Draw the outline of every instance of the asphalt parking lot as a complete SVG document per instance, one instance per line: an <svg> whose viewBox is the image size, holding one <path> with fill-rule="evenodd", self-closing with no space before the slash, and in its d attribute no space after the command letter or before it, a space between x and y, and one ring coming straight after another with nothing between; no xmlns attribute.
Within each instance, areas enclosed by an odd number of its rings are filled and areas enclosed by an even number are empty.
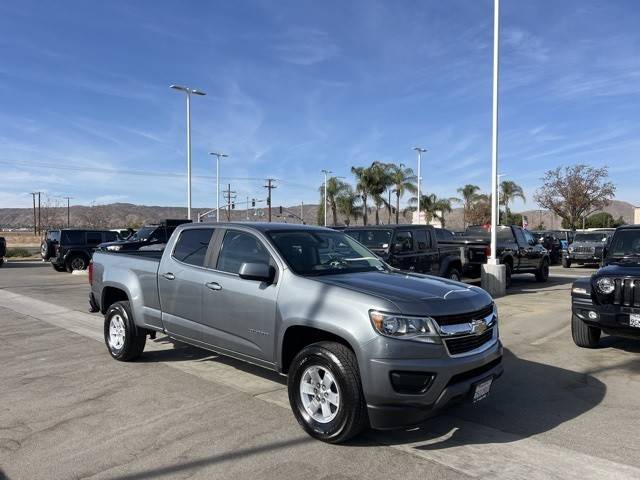
<svg viewBox="0 0 640 480"><path fill-rule="evenodd" d="M453 406L443 414L410 431L369 432L347 445L335 446L313 441L299 428L289 409L284 378L199 349L168 341L166 337L149 342L142 360L128 365L111 360L102 341L102 316L87 313L87 276L56 273L49 265L38 262L7 263L0 271L0 479L48 479L255 478L354 479L423 478L565 479L640 478L640 409L636 406L640 395L640 342L610 337L603 338L601 349L586 350L575 347L570 335L570 284L574 278L592 273L590 269L553 267L549 283L537 285L531 275L515 276L509 295L498 300L501 334L505 349L505 372L487 400L476 405Z"/></svg>

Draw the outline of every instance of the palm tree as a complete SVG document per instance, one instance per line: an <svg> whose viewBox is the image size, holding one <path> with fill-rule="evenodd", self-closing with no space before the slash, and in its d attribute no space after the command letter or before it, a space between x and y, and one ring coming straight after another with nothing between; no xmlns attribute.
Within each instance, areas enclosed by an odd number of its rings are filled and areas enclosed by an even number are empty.
<svg viewBox="0 0 640 480"><path fill-rule="evenodd" d="M368 206L367 202L372 190L372 181L369 169L364 167L351 167L352 172L356 178L356 192L360 197L362 201L362 210L363 224L368 225Z"/></svg>
<svg viewBox="0 0 640 480"><path fill-rule="evenodd" d="M505 210L507 218L508 219L510 213L509 208L509 203L517 198L519 198L526 202L526 199L522 187L512 181L502 181L500 186L501 188L501 203L505 206Z"/></svg>
<svg viewBox="0 0 640 480"><path fill-rule="evenodd" d="M452 210L452 198L439 198L434 194L426 194L421 195L420 204L420 210L424 213L426 222L429 223L434 219L440 221L443 228L445 225L445 213L450 213ZM405 209L405 215L410 211L415 211L416 207L412 206ZM410 204L414 204L418 202L416 197L412 197L409 201Z"/></svg>
<svg viewBox="0 0 640 480"><path fill-rule="evenodd" d="M465 229L471 208L479 199L480 201L482 196L483 195L479 194L480 187L472 184L468 184L463 187L457 189L457 191L461 196L460 200L463 204L463 223Z"/></svg>
<svg viewBox="0 0 640 480"><path fill-rule="evenodd" d="M388 165L378 161L374 161L369 168L373 181L371 194L376 208L375 212L376 226L380 223L379 211L382 206L387 204L384 198L384 193L392 184L389 167Z"/></svg>
<svg viewBox="0 0 640 480"><path fill-rule="evenodd" d="M436 199L434 207L435 212L439 212L439 219L443 228L445 228L446 221L445 220L445 214L451 213L452 209L452 201L456 200L452 198L439 198L441 199Z"/></svg>
<svg viewBox="0 0 640 480"><path fill-rule="evenodd" d="M368 199L372 198L376 206L376 224L379 224L379 208L385 202L382 196L389 184L389 176L385 165L381 162L375 161L368 167L352 167L351 170L356 178L356 193L361 197L363 205L363 222L366 226L368 222Z"/></svg>
<svg viewBox="0 0 640 480"><path fill-rule="evenodd" d="M319 189L321 197L321 206L322 214L324 214L324 209L327 204L331 212L334 227L337 223L337 210L336 199L349 185L334 176L327 179L326 190L326 203L324 198L325 190L325 186L321 185Z"/></svg>
<svg viewBox="0 0 640 480"><path fill-rule="evenodd" d="M411 168L406 167L402 164L398 165L393 164L389 164L390 175L390 179L392 183L393 191L391 192L395 194L396 200L395 223L399 224L399 210L400 198L403 197L406 192L413 194L417 193L417 177Z"/></svg>
<svg viewBox="0 0 640 480"><path fill-rule="evenodd" d="M361 213L357 204L360 197L354 192L351 186L347 185L346 188L335 199L337 207L339 213L344 216L344 225L349 226L351 219L357 220Z"/></svg>

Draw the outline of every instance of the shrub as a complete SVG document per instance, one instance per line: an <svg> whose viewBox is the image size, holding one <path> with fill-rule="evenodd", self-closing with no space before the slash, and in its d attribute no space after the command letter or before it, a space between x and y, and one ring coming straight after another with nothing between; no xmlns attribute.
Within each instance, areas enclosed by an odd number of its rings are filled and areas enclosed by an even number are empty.
<svg viewBox="0 0 640 480"><path fill-rule="evenodd" d="M28 250L24 248L8 248L6 253L6 257L8 258L13 257L31 257L32 253Z"/></svg>

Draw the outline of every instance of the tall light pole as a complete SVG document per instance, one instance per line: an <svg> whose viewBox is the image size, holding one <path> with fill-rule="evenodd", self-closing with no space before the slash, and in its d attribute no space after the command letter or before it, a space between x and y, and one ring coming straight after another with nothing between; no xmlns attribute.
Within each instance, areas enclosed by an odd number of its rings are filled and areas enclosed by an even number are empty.
<svg viewBox="0 0 640 480"><path fill-rule="evenodd" d="M422 153L426 153L427 149L419 147L414 147L414 150L417 151L418 164L417 173L418 178L417 195L418 203L417 207L418 219L418 223L420 223L420 211L421 189L421 183L422 179L421 174L421 159Z"/></svg>
<svg viewBox="0 0 640 480"><path fill-rule="evenodd" d="M327 224L327 175L334 172L325 169L321 170L324 174L324 206L323 204L324 210L324 225L326 228Z"/></svg>
<svg viewBox="0 0 640 480"><path fill-rule="evenodd" d="M219 166L220 158L227 158L228 156L227 154L215 152L209 152L210 155L216 156L216 222L219 222Z"/></svg>
<svg viewBox="0 0 640 480"><path fill-rule="evenodd" d="M499 61L499 12L500 0L494 0L494 16L493 49L493 80L492 103L492 199L491 222L491 254L488 263L494 265L498 265L497 250L497 226L499 221L498 214L499 203L498 180L498 160L497 156L498 140L498 125Z"/></svg>
<svg viewBox="0 0 640 480"><path fill-rule="evenodd" d="M186 92L186 110L187 142L187 189L188 197L187 218L191 220L192 194L192 177L191 173L192 169L191 150L191 117L190 113L191 95L197 95L202 96L206 95L205 93L188 87L176 85L170 85L170 88L181 91Z"/></svg>
<svg viewBox="0 0 640 480"><path fill-rule="evenodd" d="M65 196L67 197L62 197L65 198L67 201L67 228L70 228L70 199L74 198L73 197Z"/></svg>

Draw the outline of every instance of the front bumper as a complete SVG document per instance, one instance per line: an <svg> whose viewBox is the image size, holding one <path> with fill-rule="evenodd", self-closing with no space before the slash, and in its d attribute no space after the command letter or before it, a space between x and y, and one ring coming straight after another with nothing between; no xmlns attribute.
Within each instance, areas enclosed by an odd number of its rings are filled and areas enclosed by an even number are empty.
<svg viewBox="0 0 640 480"><path fill-rule="evenodd" d="M413 426L422 422L433 415L443 407L453 401L470 398L475 384L490 377L497 379L503 372L502 361L503 348L500 340L497 339L479 353L467 356L452 357L447 354L443 345L433 345L433 358L372 358L368 360L362 372L363 388L366 400L371 428L376 429L389 429ZM423 393L399 393L392 383L391 376L393 372L412 373L432 373L433 379Z"/></svg>
<svg viewBox="0 0 640 480"><path fill-rule="evenodd" d="M602 254L590 253L570 253L565 255L571 262L582 263L600 263L602 259Z"/></svg>
<svg viewBox="0 0 640 480"><path fill-rule="evenodd" d="M640 309L631 307L626 307L607 304L608 305L595 305L590 298L572 297L572 314L582 320L587 325L598 328L610 335L634 338L640 338L640 328L631 327L629 321L631 313L636 314L640 314ZM594 319L589 317L589 311L597 312L597 318Z"/></svg>

